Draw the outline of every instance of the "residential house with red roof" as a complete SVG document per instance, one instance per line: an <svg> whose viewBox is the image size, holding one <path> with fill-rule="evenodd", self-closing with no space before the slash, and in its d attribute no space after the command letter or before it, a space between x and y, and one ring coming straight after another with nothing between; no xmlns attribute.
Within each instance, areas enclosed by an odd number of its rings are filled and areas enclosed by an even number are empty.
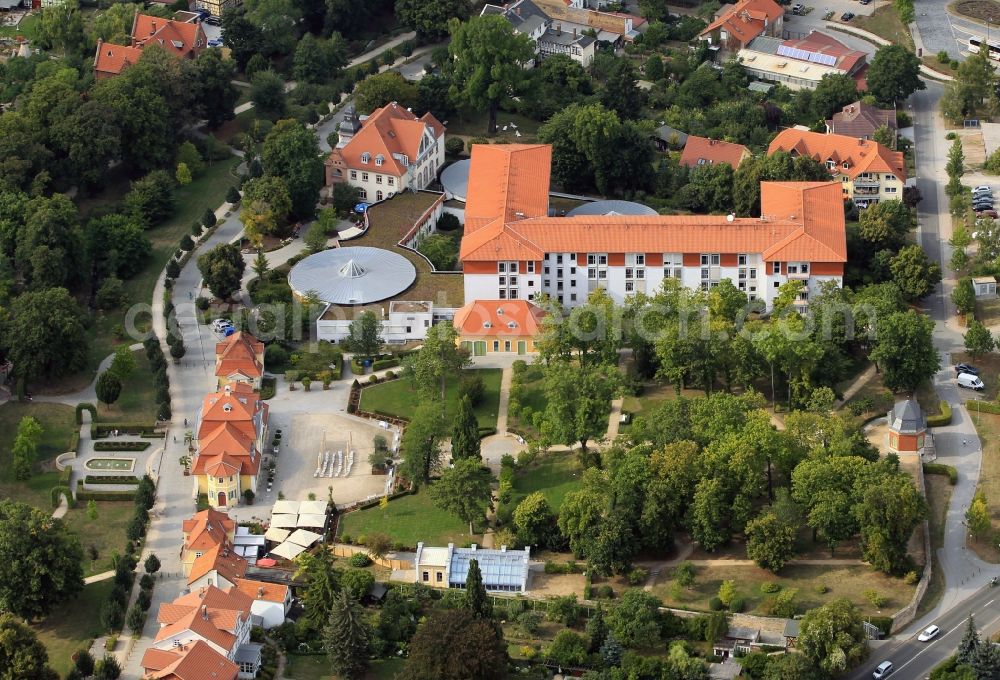
<svg viewBox="0 0 1000 680"><path fill-rule="evenodd" d="M239 667L225 656L217 651L211 645L197 638L193 643L172 646L168 649L149 648L143 656L142 663L143 671L142 680L236 680L239 676Z"/></svg>
<svg viewBox="0 0 1000 680"><path fill-rule="evenodd" d="M723 163L727 164L736 169L743 160L751 156L749 149L743 145L710 138L689 135L680 158L680 165L690 167Z"/></svg>
<svg viewBox="0 0 1000 680"><path fill-rule="evenodd" d="M768 155L782 150L793 156L808 156L827 166L833 179L841 186L843 197L852 199L856 204L863 207L884 200L901 199L907 176L903 152L893 151L878 142L841 135L791 129L783 130L773 139L768 149Z"/></svg>
<svg viewBox="0 0 1000 680"><path fill-rule="evenodd" d="M521 355L535 352L535 340L541 330L541 322L547 314L542 308L524 299L508 300L474 300L456 311L452 324L458 332L457 343L477 357L491 353L514 353Z"/></svg>
<svg viewBox="0 0 1000 680"><path fill-rule="evenodd" d="M894 140L898 130L896 110L882 109L860 101L844 106L842 110L833 114L830 120L826 120L826 130L828 134L834 134L864 139L873 139L876 130L884 126L891 134Z"/></svg>
<svg viewBox="0 0 1000 680"><path fill-rule="evenodd" d="M760 299L770 306L781 284L792 279L806 283L800 299L803 303L825 280L841 283L847 255L842 192L838 182L762 182L762 216L757 218L695 215L648 216L594 215L549 218L547 208L551 147L544 145L475 145L472 152L465 230L460 249L466 300L532 300L542 294L568 308L584 303L590 292L601 287L619 304L633 294L655 292L666 278L678 278L686 287L709 289L728 278L751 299Z"/></svg>
<svg viewBox="0 0 1000 680"><path fill-rule="evenodd" d="M216 363L215 374L217 378L217 390L238 383L244 383L249 385L255 390L260 390L264 369L264 344L248 333L244 332L236 332L215 345Z"/></svg>
<svg viewBox="0 0 1000 680"><path fill-rule="evenodd" d="M208 549L200 556L195 559L187 576L187 585L191 589L213 586L228 588L234 587L239 579L245 576L248 566L247 560L237 554L230 543L226 542Z"/></svg>
<svg viewBox="0 0 1000 680"><path fill-rule="evenodd" d="M248 383L238 382L205 396L198 421L197 437L198 451L192 465L196 494L206 494L211 507L225 507L238 504L248 490L256 494L258 475L261 469L261 457L267 432L268 406Z"/></svg>
<svg viewBox="0 0 1000 680"><path fill-rule="evenodd" d="M159 46L179 58L194 59L207 45L207 37L200 23L174 20L138 13L134 16L130 45L124 46L98 40L94 62L95 78L100 79L116 76L121 73L124 68L137 62L143 49L151 45Z"/></svg>
<svg viewBox="0 0 1000 680"><path fill-rule="evenodd" d="M726 50L735 51L744 47L759 36L782 36L784 8L772 0L741 0L735 4L724 6L716 15L716 19L699 34L699 39Z"/></svg>
<svg viewBox="0 0 1000 680"><path fill-rule="evenodd" d="M863 91L867 89L866 77L868 68L867 56L864 52L853 49L836 39L817 30L801 37L784 40L779 37L759 36L739 50L737 57L741 64L749 75L758 79L782 84L794 90L815 89L825 75L845 75L853 79L858 89Z"/></svg>
<svg viewBox="0 0 1000 680"><path fill-rule="evenodd" d="M418 117L408 109L392 102L366 116L358 116L352 107L348 108L339 129L339 141L325 162L327 187L345 181L358 189L363 200L373 202L384 200L405 189L422 190L434 181L444 164L444 148L445 128L430 112Z"/></svg>
<svg viewBox="0 0 1000 680"><path fill-rule="evenodd" d="M292 604L292 590L286 585L241 578L237 578L236 588L254 600L251 609L255 624L267 629L283 624Z"/></svg>
<svg viewBox="0 0 1000 680"><path fill-rule="evenodd" d="M212 651L237 666L239 678L253 678L260 668L261 646L250 641L252 597L235 588L223 589L213 585L193 590L169 603L162 604L157 613L157 622L161 625L152 645L145 653L141 663L145 673L161 672L179 659L171 659L167 654L179 655L186 648L185 656L191 654L201 642ZM199 655L208 663L218 665L224 670L230 668L224 664L219 664L206 652L198 651Z"/></svg>
<svg viewBox="0 0 1000 680"><path fill-rule="evenodd" d="M210 550L222 545L233 545L235 538L236 522L226 514L212 508L208 508L185 520L182 526L183 539L182 548L182 561L184 575L191 574L191 568L197 558L201 557Z"/></svg>

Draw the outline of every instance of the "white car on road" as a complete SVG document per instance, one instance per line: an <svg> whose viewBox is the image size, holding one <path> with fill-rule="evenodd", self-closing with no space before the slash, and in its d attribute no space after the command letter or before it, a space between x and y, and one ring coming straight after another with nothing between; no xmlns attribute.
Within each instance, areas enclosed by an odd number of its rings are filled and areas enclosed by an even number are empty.
<svg viewBox="0 0 1000 680"><path fill-rule="evenodd" d="M939 634L940 630L938 626L932 625L925 629L920 633L918 637L918 641L923 642L928 642L935 638Z"/></svg>

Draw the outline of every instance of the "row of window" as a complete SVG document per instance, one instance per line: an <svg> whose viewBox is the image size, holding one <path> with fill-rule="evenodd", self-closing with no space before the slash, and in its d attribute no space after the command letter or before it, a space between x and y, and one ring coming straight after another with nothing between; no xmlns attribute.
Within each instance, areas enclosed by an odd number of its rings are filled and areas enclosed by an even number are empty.
<svg viewBox="0 0 1000 680"><path fill-rule="evenodd" d="M513 274L519 273L519 265L518 261L501 261L497 263L498 269L498 273L502 274L506 273ZM535 261L527 261L526 266L526 273L531 274L535 273ZM548 273L547 268L546 269L546 273Z"/></svg>
<svg viewBox="0 0 1000 680"><path fill-rule="evenodd" d="M384 194L382 190L377 190L375 193L375 198L376 202L381 201L385 198L391 198L396 192L388 192L388 194ZM359 198L364 199L368 199L368 193L366 189L362 188L358 188L358 192Z"/></svg>
<svg viewBox="0 0 1000 680"><path fill-rule="evenodd" d="M809 263L788 263L787 268L788 275L809 274ZM588 267L588 280L607 280L607 268L594 267ZM739 267L738 272L738 280L757 279L758 271L756 267ZM640 279L645 279L645 269L636 267L625 267L625 280ZM718 280L721 273L710 266L700 268L700 278L704 280ZM664 267L663 278L682 278L683 268L673 265ZM519 279L515 276L500 276L498 282L500 286L516 286ZM557 290L563 290L563 269L558 269L556 281ZM775 262L772 269L774 274L781 274L780 263ZM543 287L547 288L551 286L551 280L546 278L543 282ZM570 287L576 287L576 278L570 278ZM570 267L570 275L576 275L576 267ZM547 265L543 270L546 275L550 274L550 269ZM533 286L534 282L529 280L528 285Z"/></svg>
<svg viewBox="0 0 1000 680"><path fill-rule="evenodd" d="M395 177L389 175L375 174L375 184L383 184L383 178L385 178L386 184L390 186L395 186ZM369 182L369 172L361 172L360 174L362 182ZM357 181L359 173L355 170L350 170L350 178Z"/></svg>
<svg viewBox="0 0 1000 680"><path fill-rule="evenodd" d="M375 166L382 166L386 158L381 154L375 155ZM368 164L371 160L371 154L365 151L361 156L361 163ZM397 157L404 166L408 166L409 164L408 157L403 154L398 154Z"/></svg>

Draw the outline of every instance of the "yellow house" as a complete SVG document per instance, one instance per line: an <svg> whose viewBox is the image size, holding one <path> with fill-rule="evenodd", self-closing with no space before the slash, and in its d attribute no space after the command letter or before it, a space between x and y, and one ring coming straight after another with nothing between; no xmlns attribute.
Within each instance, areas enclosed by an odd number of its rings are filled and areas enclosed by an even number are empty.
<svg viewBox="0 0 1000 680"><path fill-rule="evenodd" d="M236 522L224 513L210 508L196 514L182 523L183 545L181 555L184 575L189 574L196 559L220 545L228 545L233 543L235 539Z"/></svg>
<svg viewBox="0 0 1000 680"><path fill-rule="evenodd" d="M548 313L526 299L509 300L476 300L465 305L455 313L453 324L458 333L458 343L473 355L480 356L492 353L505 353L522 355L535 352L535 340L541 329L541 321Z"/></svg>

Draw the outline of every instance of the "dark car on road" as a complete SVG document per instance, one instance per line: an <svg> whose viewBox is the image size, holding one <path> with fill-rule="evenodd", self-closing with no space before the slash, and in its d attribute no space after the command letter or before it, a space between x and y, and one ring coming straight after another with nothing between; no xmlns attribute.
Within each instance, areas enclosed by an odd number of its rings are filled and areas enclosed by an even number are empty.
<svg viewBox="0 0 1000 680"><path fill-rule="evenodd" d="M956 374L960 374L964 373L979 376L979 370L973 366L965 363L961 363L954 366Z"/></svg>
<svg viewBox="0 0 1000 680"><path fill-rule="evenodd" d="M840 19L844 22L848 22L852 20L855 16L855 14L850 12L845 12L845 13L841 15Z"/></svg>

